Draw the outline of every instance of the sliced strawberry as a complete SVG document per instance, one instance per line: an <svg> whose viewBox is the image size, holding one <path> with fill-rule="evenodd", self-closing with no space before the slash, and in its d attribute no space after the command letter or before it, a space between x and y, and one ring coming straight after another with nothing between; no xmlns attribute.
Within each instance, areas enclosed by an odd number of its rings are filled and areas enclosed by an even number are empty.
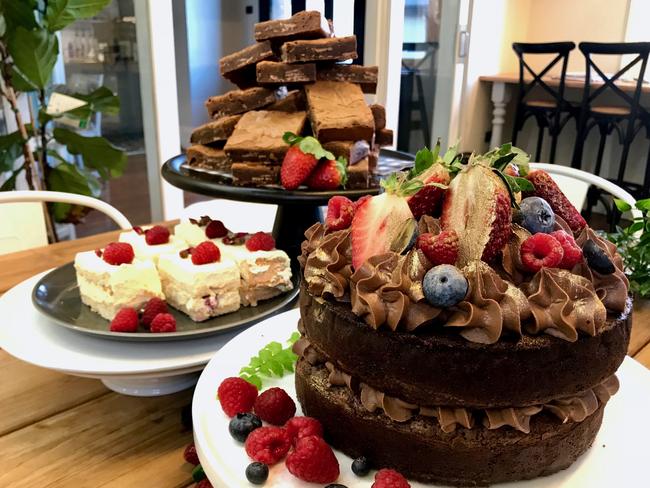
<svg viewBox="0 0 650 488"><path fill-rule="evenodd" d="M284 158L281 169L281 182L284 187L289 190L297 189L307 178L317 165L318 161L314 155L305 153L297 146L291 146L288 150Z"/></svg>
<svg viewBox="0 0 650 488"><path fill-rule="evenodd" d="M314 171L310 174L305 182L308 188L315 190L320 190L325 191L330 190L334 190L345 185L347 181L347 170L345 160L325 160L318 165Z"/></svg>
<svg viewBox="0 0 650 488"><path fill-rule="evenodd" d="M459 259L457 265L461 267L474 260L490 261L506 245L511 232L511 203L508 191L501 179L488 167L481 164L470 164L453 179L445 195L441 221L444 230L455 230L459 237Z"/></svg>
<svg viewBox="0 0 650 488"><path fill-rule="evenodd" d="M422 182L425 186L416 193L408 198L408 202L415 218L418 219L423 215L439 216L440 212L442 199L446 190L435 184L448 185L450 181L449 171L441 163L435 163L428 169L413 178Z"/></svg>

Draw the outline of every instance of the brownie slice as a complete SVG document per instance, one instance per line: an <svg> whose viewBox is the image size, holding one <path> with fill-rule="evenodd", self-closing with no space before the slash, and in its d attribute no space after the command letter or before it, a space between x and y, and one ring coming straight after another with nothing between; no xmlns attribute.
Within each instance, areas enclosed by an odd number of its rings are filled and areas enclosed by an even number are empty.
<svg viewBox="0 0 650 488"><path fill-rule="evenodd" d="M384 128L376 131L375 137L375 141L376 145L381 146L389 146L393 144L393 130L391 129Z"/></svg>
<svg viewBox="0 0 650 488"><path fill-rule="evenodd" d="M259 163L251 162L236 162L232 164L231 170L233 177L233 184L240 186L260 186L279 183L281 166L271 166Z"/></svg>
<svg viewBox="0 0 650 488"><path fill-rule="evenodd" d="M353 165L365 158L367 158L370 152L370 146L368 142L364 140L360 140L355 142L351 141L335 141L324 143L323 148L333 153L336 158L341 157L345 158L349 165Z"/></svg>
<svg viewBox="0 0 650 488"><path fill-rule="evenodd" d="M231 162L225 153L223 149L219 149L199 144L196 144L189 147L186 151L186 159L191 168L196 168L214 170L229 170Z"/></svg>
<svg viewBox="0 0 650 488"><path fill-rule="evenodd" d="M237 123L241 117L241 115L233 115L229 116L226 116L198 127L193 130L189 141L194 144L209 144L225 142L232 133Z"/></svg>
<svg viewBox="0 0 650 488"><path fill-rule="evenodd" d="M226 153L233 161L262 162L269 164L278 164L282 161L289 146L283 141L282 137L287 130L300 135L306 120L306 112L297 112L291 113L276 111L252 111L243 115L224 148Z"/></svg>
<svg viewBox="0 0 650 488"><path fill-rule="evenodd" d="M255 87L244 90L234 90L222 95L210 97L205 103L206 107L211 118L216 119L229 115L233 115L240 114L263 107L272 103L276 100L274 92L268 89L260 87Z"/></svg>
<svg viewBox="0 0 650 488"><path fill-rule="evenodd" d="M353 35L345 37L305 40L290 41L283 44L281 50L281 55L282 61L290 63L313 61L341 61L357 58L356 45L356 36Z"/></svg>
<svg viewBox="0 0 650 488"><path fill-rule="evenodd" d="M370 181L370 172L368 159L367 157L359 161L354 164L347 167L348 182L347 182L346 187L351 189L368 188Z"/></svg>
<svg viewBox="0 0 650 488"><path fill-rule="evenodd" d="M375 124L375 129L378 130L386 128L386 114L385 107L379 104L371 104L370 108L372 112Z"/></svg>
<svg viewBox="0 0 650 488"><path fill-rule="evenodd" d="M363 92L372 94L376 93L377 82L378 78L378 66L363 66L347 64L335 64L330 66L319 67L317 74L317 80L330 81L344 81L359 84L362 88Z"/></svg>
<svg viewBox="0 0 650 488"><path fill-rule="evenodd" d="M293 90L288 92L286 96L278 100L265 108L265 110L274 111L290 112L305 111L306 109L306 105L304 93L302 90Z"/></svg>
<svg viewBox="0 0 650 488"><path fill-rule="evenodd" d="M263 84L286 84L310 82L316 80L316 67L314 63L296 64L291 64L279 62L263 61L256 65L256 78L258 83Z"/></svg>
<svg viewBox="0 0 650 488"><path fill-rule="evenodd" d="M260 41L269 39L276 40L305 39L329 37L332 33L330 25L324 17L317 11L302 11L297 13L288 19L284 19L272 20L256 23L254 27L255 40Z"/></svg>
<svg viewBox="0 0 650 488"><path fill-rule="evenodd" d="M312 129L317 138L322 143L331 141L360 140L372 141L374 133L374 121L372 113L366 102L360 87L355 84L345 82L319 81L313 84L305 85Z"/></svg>
<svg viewBox="0 0 650 488"><path fill-rule="evenodd" d="M260 61L274 57L274 53L270 42L268 41L254 44L234 53L223 57L219 62L221 75L241 88L253 86L256 84L255 75L255 65Z"/></svg>

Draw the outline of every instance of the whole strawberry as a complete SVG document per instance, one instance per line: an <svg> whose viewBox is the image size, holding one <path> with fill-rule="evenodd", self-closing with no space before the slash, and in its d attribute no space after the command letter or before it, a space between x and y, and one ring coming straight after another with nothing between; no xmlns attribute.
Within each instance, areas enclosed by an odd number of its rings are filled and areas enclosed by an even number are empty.
<svg viewBox="0 0 650 488"><path fill-rule="evenodd" d="M308 177L305 183L307 187L313 190L326 191L338 189L347 183L347 170L346 163L344 159L339 158L338 160L326 160L320 163L312 173Z"/></svg>
<svg viewBox="0 0 650 488"><path fill-rule="evenodd" d="M225 379L219 386L217 394L219 401L223 410L229 417L233 417L238 413L250 412L254 404L258 394L257 387L238 377L231 377Z"/></svg>
<svg viewBox="0 0 650 488"><path fill-rule="evenodd" d="M442 264L447 264L454 265L458 258L459 246L458 234L453 230L447 230L435 236L429 233L420 234L416 242L416 248L420 249L434 266Z"/></svg>
<svg viewBox="0 0 650 488"><path fill-rule="evenodd" d="M297 442L295 448L287 457L285 464L289 472L298 478L307 482L324 484L334 482L339 477L340 471L338 462L330 446L321 438L317 436L309 436L301 438Z"/></svg>
<svg viewBox="0 0 650 488"><path fill-rule="evenodd" d="M579 212L571 203L548 173L542 170L533 170L526 177L535 187L535 191L524 194L525 197L533 195L543 198L551 207L555 213L564 219L575 234L579 233L586 225L585 219L581 216Z"/></svg>
<svg viewBox="0 0 650 488"><path fill-rule="evenodd" d="M370 488L410 488L411 485L408 482L401 474L394 470L390 469L381 469L376 473L375 477L375 481Z"/></svg>
<svg viewBox="0 0 650 488"><path fill-rule="evenodd" d="M297 146L293 146L287 151L282 164L280 173L282 186L289 190L295 190L303 183L318 164L318 160L311 154L306 154Z"/></svg>
<svg viewBox="0 0 650 488"><path fill-rule="evenodd" d="M326 218L326 223L328 230L335 231L345 229L351 225L355 210L355 204L347 198L343 196L338 195L331 198L328 202Z"/></svg>

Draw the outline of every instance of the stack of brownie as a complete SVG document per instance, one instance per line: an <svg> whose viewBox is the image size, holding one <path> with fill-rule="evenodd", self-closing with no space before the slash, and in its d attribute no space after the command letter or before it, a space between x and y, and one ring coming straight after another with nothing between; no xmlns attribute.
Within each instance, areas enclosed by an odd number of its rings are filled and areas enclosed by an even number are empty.
<svg viewBox="0 0 650 488"><path fill-rule="evenodd" d="M334 37L331 24L316 11L302 11L287 19L266 21L255 25L255 44L220 59L220 73L239 88L223 95L211 97L205 103L212 121L195 129L191 137L192 146L187 150L187 159L191 168L231 171L235 185L259 186L279 183L280 168L288 146L281 138L287 131L302 135L313 135L337 157L342 156L348 160L348 187L368 187L370 174L376 166L380 147L392 144L393 132L385 127L385 108L380 105L367 105L363 93L376 93L378 70L376 66L367 67L343 63L357 58L356 36Z"/></svg>

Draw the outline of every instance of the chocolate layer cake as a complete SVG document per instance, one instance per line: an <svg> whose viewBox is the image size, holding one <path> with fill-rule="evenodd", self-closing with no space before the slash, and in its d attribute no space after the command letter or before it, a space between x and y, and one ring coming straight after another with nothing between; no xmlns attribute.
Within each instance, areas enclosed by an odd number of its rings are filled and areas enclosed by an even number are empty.
<svg viewBox="0 0 650 488"><path fill-rule="evenodd" d="M356 45L356 35L344 37L308 40L302 40L290 41L283 44L281 50L281 60L288 63L294 63L314 61L343 61L357 58Z"/></svg>
<svg viewBox="0 0 650 488"><path fill-rule="evenodd" d="M288 19L282 19L272 20L256 23L254 28L255 32L255 39L260 42L267 39L284 41L298 38L302 39L321 38L331 36L331 29L329 24L325 18L317 11L302 11L297 13Z"/></svg>

